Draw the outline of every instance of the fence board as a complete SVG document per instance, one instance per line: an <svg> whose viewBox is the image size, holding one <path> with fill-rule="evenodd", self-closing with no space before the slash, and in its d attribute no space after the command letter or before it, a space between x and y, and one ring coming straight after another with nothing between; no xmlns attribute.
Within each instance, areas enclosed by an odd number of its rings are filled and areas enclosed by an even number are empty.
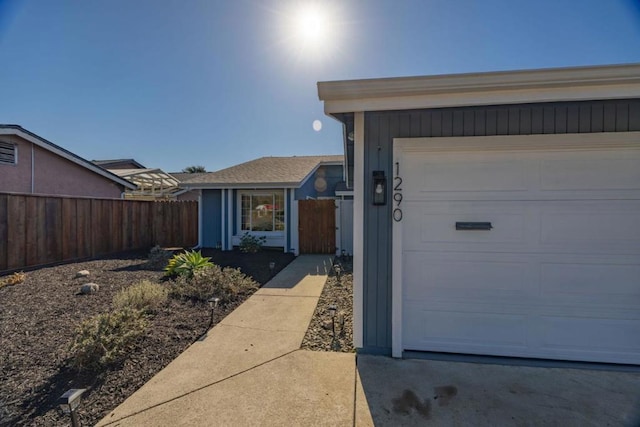
<svg viewBox="0 0 640 427"><path fill-rule="evenodd" d="M11 270L51 263L74 260L127 250L149 248L157 243L166 246L194 246L197 242L198 204L194 201L175 202L166 200L162 202L57 197L11 194L0 194L0 271Z"/></svg>
<svg viewBox="0 0 640 427"><path fill-rule="evenodd" d="M7 246L8 250L7 268L11 269L18 268L25 263L25 248L26 244L25 237L25 218L22 214L24 209L25 201L24 197L19 196L8 200L7 213L8 240L12 243Z"/></svg>
<svg viewBox="0 0 640 427"><path fill-rule="evenodd" d="M7 217L8 205L8 196L5 194L0 194L0 271L7 269L8 261L8 245L2 245L2 242L8 242L8 222Z"/></svg>

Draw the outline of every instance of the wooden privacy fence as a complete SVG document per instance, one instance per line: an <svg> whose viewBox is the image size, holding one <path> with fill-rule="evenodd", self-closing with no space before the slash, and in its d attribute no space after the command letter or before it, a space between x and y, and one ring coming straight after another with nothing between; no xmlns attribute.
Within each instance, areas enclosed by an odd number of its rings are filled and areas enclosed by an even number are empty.
<svg viewBox="0 0 640 427"><path fill-rule="evenodd" d="M196 245L198 241L198 201L145 201L75 198L8 194L0 194L0 271L18 269L31 266L75 260L128 250L148 248L154 245L186 247Z"/></svg>

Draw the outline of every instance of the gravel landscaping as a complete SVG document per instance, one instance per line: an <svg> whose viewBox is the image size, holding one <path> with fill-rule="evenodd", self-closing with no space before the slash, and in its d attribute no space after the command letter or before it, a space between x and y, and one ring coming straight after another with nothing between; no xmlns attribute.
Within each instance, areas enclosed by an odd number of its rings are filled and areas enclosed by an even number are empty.
<svg viewBox="0 0 640 427"><path fill-rule="evenodd" d="M338 256L333 264L341 266L331 271L302 344L302 348L317 351L353 352L353 327L352 323L353 313L353 287L352 260L342 260ZM336 307L336 314L333 319L329 309L332 305ZM336 271L340 271L340 275L336 275Z"/></svg>
<svg viewBox="0 0 640 427"><path fill-rule="evenodd" d="M210 325L210 311L207 304L171 299L149 320L150 325L123 361L99 373L79 371L72 367L70 348L76 327L84 320L110 310L114 295L121 290L145 279L157 283L167 283L160 268L147 264L147 251L127 253L95 260L43 268L27 272L25 282L0 288L0 426L28 425L35 426L69 425L69 418L57 408L57 399L69 388L87 388L78 415L83 425L93 425L141 386L176 357L206 331ZM262 284L293 260L292 254L266 250L255 254L207 250L202 252L219 265L236 267ZM238 301L219 307L215 313L214 324L222 319L243 301ZM79 293L81 286L89 282L99 284L99 291L85 295ZM76 273L86 269L91 274L84 278L76 278ZM274 272L268 268L271 261L275 262Z"/></svg>

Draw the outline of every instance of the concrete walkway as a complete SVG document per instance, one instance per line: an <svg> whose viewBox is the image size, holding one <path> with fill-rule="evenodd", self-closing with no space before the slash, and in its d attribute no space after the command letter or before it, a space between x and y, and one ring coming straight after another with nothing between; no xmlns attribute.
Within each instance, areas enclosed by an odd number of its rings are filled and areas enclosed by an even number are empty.
<svg viewBox="0 0 640 427"><path fill-rule="evenodd" d="M205 338L195 343L100 422L98 426L174 426L178 425L201 426L226 425L373 425L356 369L355 354L315 352L299 350L331 267L331 258L327 256L306 256L299 257L209 332Z"/></svg>

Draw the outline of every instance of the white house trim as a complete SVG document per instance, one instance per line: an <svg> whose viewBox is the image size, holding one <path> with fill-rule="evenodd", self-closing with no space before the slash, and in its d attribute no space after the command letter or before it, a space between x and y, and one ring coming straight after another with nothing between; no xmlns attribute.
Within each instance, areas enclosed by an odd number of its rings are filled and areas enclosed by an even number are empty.
<svg viewBox="0 0 640 427"><path fill-rule="evenodd" d="M203 196L201 191L198 197L198 246L199 248L203 247Z"/></svg>
<svg viewBox="0 0 640 427"><path fill-rule="evenodd" d="M535 151L546 151L604 149L609 148L613 149L636 148L640 147L640 132L621 132L617 133L571 134L548 134L513 136L421 138L393 138L393 163L399 162L402 170L402 156L417 150L438 152L510 150ZM403 290L402 273L403 267L402 222L393 221L392 230L392 326L392 357L402 357L403 347L402 339L403 335ZM356 289L356 241L354 241L354 341L356 332L356 310L363 303L355 301ZM362 221L362 215L354 211L354 239L357 228L356 220ZM354 151L358 153L358 143ZM356 167L358 164L358 158L356 153ZM359 192L356 186L356 197Z"/></svg>
<svg viewBox="0 0 640 427"><path fill-rule="evenodd" d="M447 75L322 82L318 83L319 99L323 101L326 114L361 111L400 110L419 108L434 108L462 106L590 100L618 98L632 98L640 96L640 64L585 67L478 73Z"/></svg>
<svg viewBox="0 0 640 427"><path fill-rule="evenodd" d="M364 135L365 121L363 112L355 112L354 117L354 181L353 232L353 332L354 347L358 348L363 348L364 324L363 314L364 312L364 289L363 285L364 265L364 181L366 178L364 175Z"/></svg>
<svg viewBox="0 0 640 427"><path fill-rule="evenodd" d="M293 249L295 256L299 255L299 247L298 212L298 202L295 198L295 191L290 191L291 203L291 248Z"/></svg>
<svg viewBox="0 0 640 427"><path fill-rule="evenodd" d="M227 247L230 251L233 247L233 239L232 241L233 233L233 192L230 188L227 191L227 220L226 224L227 228Z"/></svg>

